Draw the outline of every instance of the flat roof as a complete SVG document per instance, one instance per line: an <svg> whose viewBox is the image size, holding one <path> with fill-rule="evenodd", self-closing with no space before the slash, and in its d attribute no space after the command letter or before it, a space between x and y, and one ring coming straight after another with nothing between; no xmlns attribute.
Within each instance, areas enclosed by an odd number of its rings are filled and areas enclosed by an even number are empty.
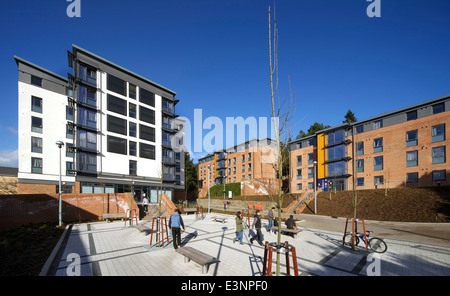
<svg viewBox="0 0 450 296"><path fill-rule="evenodd" d="M54 77L62 80L67 83L68 81L68 79L47 69L46 69L35 64L26 60L15 55L14 54L14 58L15 60L17 65L19 65L19 63L27 64L27 65Z"/></svg>

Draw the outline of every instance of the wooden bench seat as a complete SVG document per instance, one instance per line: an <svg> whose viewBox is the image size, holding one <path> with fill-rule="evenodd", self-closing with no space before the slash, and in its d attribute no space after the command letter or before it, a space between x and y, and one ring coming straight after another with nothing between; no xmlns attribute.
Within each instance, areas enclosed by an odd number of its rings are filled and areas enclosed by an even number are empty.
<svg viewBox="0 0 450 296"><path fill-rule="evenodd" d="M192 213L196 213L197 211L197 209L195 208L184 208L183 211L187 214Z"/></svg>
<svg viewBox="0 0 450 296"><path fill-rule="evenodd" d="M214 217L212 220L216 222L226 223L226 218L222 217Z"/></svg>
<svg viewBox="0 0 450 296"><path fill-rule="evenodd" d="M285 227L282 227L281 230L282 234L283 232L286 233L291 233L295 236L293 237L296 238L298 233L302 231L298 226L298 229L289 229ZM274 231L278 231L278 226L275 226L271 227L271 230Z"/></svg>
<svg viewBox="0 0 450 296"><path fill-rule="evenodd" d="M208 268L209 264L220 261L218 259L198 250L191 247L181 247L176 250L176 251L184 256L184 259L185 263L189 262L191 260L202 266L202 272L203 274L207 273Z"/></svg>

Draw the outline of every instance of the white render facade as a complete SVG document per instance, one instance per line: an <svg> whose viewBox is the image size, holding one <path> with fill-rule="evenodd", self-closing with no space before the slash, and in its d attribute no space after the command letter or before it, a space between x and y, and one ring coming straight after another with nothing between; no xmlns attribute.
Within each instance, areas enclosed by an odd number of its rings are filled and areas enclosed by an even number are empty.
<svg viewBox="0 0 450 296"><path fill-rule="evenodd" d="M63 190L78 193L105 192L135 192L135 198L140 202L145 194L152 201L156 201L161 188L162 167L164 171L162 190L172 198L175 190L184 191L184 153L181 146L183 134L178 129L179 124L184 122L175 115L176 93L145 78L77 46L73 45L72 52L68 51L68 62L74 73L65 78L15 56L19 71L19 184L31 184L56 185L59 178L59 149L55 143L58 139L65 143L62 153L62 180L66 185ZM32 124L33 120L42 126L41 131ZM34 147L40 145L41 149ZM35 167L40 165L41 169Z"/></svg>

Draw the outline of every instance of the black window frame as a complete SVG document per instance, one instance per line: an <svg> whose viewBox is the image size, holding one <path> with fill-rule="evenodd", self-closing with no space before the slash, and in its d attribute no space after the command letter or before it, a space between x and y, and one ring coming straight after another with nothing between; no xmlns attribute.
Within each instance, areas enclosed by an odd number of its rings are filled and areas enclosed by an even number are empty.
<svg viewBox="0 0 450 296"><path fill-rule="evenodd" d="M156 155L155 151L156 149L154 145L144 143L140 142L139 145L139 157L142 158L150 159L155 160L155 155Z"/></svg>
<svg viewBox="0 0 450 296"><path fill-rule="evenodd" d="M128 155L128 150L127 139L113 136L109 135L107 135L107 152L112 153L114 153L124 155Z"/></svg>
<svg viewBox="0 0 450 296"><path fill-rule="evenodd" d="M127 101L125 100L110 94L107 94L107 110L112 112L126 116L127 114Z"/></svg>
<svg viewBox="0 0 450 296"><path fill-rule="evenodd" d="M124 96L126 96L127 89L126 84L127 82L124 80L118 77L108 73L107 76L107 88L108 90ZM122 84L124 85L119 85Z"/></svg>
<svg viewBox="0 0 450 296"><path fill-rule="evenodd" d="M107 117L107 131L112 132L123 135L127 136L127 120L111 115L108 114ZM115 127L119 127L121 128L120 130L117 128Z"/></svg>

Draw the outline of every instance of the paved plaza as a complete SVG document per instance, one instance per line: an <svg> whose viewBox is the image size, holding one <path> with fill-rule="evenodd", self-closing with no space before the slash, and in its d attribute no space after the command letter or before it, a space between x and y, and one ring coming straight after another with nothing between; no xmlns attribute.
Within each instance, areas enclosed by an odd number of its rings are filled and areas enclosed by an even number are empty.
<svg viewBox="0 0 450 296"><path fill-rule="evenodd" d="M244 244L232 243L235 236L235 216L212 213L202 220L196 219L195 215L182 215L186 228L182 235L182 244L195 248L220 260L210 265L206 274L202 274L202 268L192 261L185 263L182 255L174 251L171 241L163 247L150 247L150 235L137 229L133 226L124 226L124 221L83 223L74 225L68 228L65 240L53 261L53 266L48 270L48 275L64 276L68 275L95 276L261 276L263 268L264 248L256 242L248 243L254 231L248 229L244 230ZM342 246L342 231L327 230L305 226L298 222L302 230L296 239L282 234L282 242L287 241L296 248L297 259L300 276L363 276L370 275L393 276L397 275L408 276L450 276L450 246L385 238L388 248L386 253L374 255L371 250L367 251L364 246L358 246L355 252L346 246ZM275 242L277 237L263 229L264 241ZM214 221L213 217L225 217L227 222L223 223ZM285 259L282 255L280 271L285 272ZM151 227L151 221L140 221L139 225ZM263 227L267 224L267 220L263 220ZM275 255L272 268L275 269Z"/></svg>

